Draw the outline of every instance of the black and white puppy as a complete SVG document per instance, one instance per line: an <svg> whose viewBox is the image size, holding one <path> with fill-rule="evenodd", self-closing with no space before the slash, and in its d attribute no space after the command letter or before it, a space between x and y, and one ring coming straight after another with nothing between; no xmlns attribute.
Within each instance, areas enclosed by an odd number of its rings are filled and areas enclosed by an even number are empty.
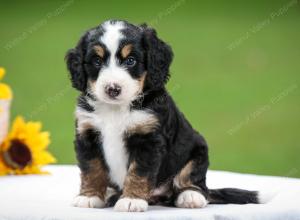
<svg viewBox="0 0 300 220"><path fill-rule="evenodd" d="M74 200L73 205L79 207L93 207L97 208L113 206L116 211L146 211L149 204L159 204L172 205L183 208L203 208L209 203L232 203L241 204L258 202L258 192L235 189L227 189L209 190L206 185L206 173L209 165L207 144L202 136L194 130L179 110L166 90L165 85L169 78L169 69L173 56L170 46L157 37L156 31L146 25L136 26L125 21L109 20L85 33L76 47L68 52L66 59L73 86L81 92L76 109L76 134L75 147L81 171L81 187L80 194Z"/></svg>

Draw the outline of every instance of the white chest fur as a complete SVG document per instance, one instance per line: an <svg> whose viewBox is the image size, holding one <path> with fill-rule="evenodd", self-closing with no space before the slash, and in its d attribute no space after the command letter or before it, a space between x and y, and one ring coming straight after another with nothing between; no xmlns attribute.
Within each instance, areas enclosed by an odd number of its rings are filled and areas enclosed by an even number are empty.
<svg viewBox="0 0 300 220"><path fill-rule="evenodd" d="M124 133L129 130L136 126L140 126L146 124L150 121L153 121L154 115L146 111L137 110L131 111L127 108L122 108L114 106L109 105L104 105L100 106L97 106L97 108L94 112L90 113L85 111L78 107L76 111L76 115L78 122L78 131L82 133L82 129L87 125L91 125L97 129L101 132L101 138L103 149L104 157L109 168L109 175L112 182L116 184L122 189L125 178L127 173L128 161L129 156L125 145L124 138Z"/></svg>

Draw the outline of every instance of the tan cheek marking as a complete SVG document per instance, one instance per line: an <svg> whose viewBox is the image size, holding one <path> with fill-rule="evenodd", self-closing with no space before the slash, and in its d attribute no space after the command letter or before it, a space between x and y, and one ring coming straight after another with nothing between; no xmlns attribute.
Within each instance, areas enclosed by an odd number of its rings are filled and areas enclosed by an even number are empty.
<svg viewBox="0 0 300 220"><path fill-rule="evenodd" d="M96 93L96 81L88 80L88 87L90 91L88 92L92 92L90 93L94 94Z"/></svg>
<svg viewBox="0 0 300 220"><path fill-rule="evenodd" d="M90 161L89 162L89 167L88 171L81 173L81 186L80 195L89 196L87 197L94 196L99 196L104 202L107 187L109 183L107 172L103 165L102 161L98 159L94 159Z"/></svg>
<svg viewBox="0 0 300 220"><path fill-rule="evenodd" d="M132 50L132 44L128 44L124 46L121 50L121 55L124 59L125 58L129 55Z"/></svg>
<svg viewBox="0 0 300 220"><path fill-rule="evenodd" d="M95 48L94 49L97 54L102 58L104 57L105 52L103 48L104 47L102 47L98 45L97 45L93 47Z"/></svg>
<svg viewBox="0 0 300 220"><path fill-rule="evenodd" d="M138 198L148 200L150 196L150 194L151 188L152 188L150 183L146 177L142 177L137 175L136 172L136 162L132 162L130 166L128 172L128 173L125 179L122 197Z"/></svg>
<svg viewBox="0 0 300 220"><path fill-rule="evenodd" d="M173 181L175 187L179 189L190 187L192 187L199 188L192 183L190 177L193 167L193 161L191 161L187 163L184 168L182 168L180 172L176 175Z"/></svg>
<svg viewBox="0 0 300 220"><path fill-rule="evenodd" d="M146 71L144 74L143 72L143 74L139 80L139 85L140 89L139 92L142 92L144 88L145 81L147 73Z"/></svg>

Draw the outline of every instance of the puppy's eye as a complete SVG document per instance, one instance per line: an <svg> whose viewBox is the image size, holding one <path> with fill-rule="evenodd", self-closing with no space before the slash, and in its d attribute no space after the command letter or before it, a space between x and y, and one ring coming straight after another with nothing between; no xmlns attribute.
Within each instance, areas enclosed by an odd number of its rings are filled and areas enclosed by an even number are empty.
<svg viewBox="0 0 300 220"><path fill-rule="evenodd" d="M136 63L136 59L134 57L130 56L125 60L124 64L125 62L125 66L126 65L130 67L134 66Z"/></svg>
<svg viewBox="0 0 300 220"><path fill-rule="evenodd" d="M102 63L100 58L98 57L94 57L92 60L92 64L96 67L98 68L102 66L101 65Z"/></svg>

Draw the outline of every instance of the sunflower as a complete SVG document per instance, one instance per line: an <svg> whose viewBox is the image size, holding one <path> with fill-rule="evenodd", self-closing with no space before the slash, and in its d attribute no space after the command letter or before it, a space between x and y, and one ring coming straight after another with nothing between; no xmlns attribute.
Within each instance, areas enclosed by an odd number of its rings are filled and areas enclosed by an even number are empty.
<svg viewBox="0 0 300 220"><path fill-rule="evenodd" d="M7 85L3 83L0 83L0 99L12 99L12 93L11 88ZM4 77L5 73L5 69L1 67L0 68L0 80Z"/></svg>
<svg viewBox="0 0 300 220"><path fill-rule="evenodd" d="M2 67L0 67L0 81L2 79L5 74L5 69Z"/></svg>
<svg viewBox="0 0 300 220"><path fill-rule="evenodd" d="M9 170L8 169L5 165L3 160L2 159L2 158L0 154L0 176L8 174Z"/></svg>
<svg viewBox="0 0 300 220"><path fill-rule="evenodd" d="M50 143L49 136L49 132L41 132L41 123L37 122L29 122L25 123L24 119L20 116L15 119L11 131L3 142L0 147L0 175L11 174L42 174L47 172L42 171L41 168L42 166L47 164L56 162L55 158L47 151L47 147Z"/></svg>

